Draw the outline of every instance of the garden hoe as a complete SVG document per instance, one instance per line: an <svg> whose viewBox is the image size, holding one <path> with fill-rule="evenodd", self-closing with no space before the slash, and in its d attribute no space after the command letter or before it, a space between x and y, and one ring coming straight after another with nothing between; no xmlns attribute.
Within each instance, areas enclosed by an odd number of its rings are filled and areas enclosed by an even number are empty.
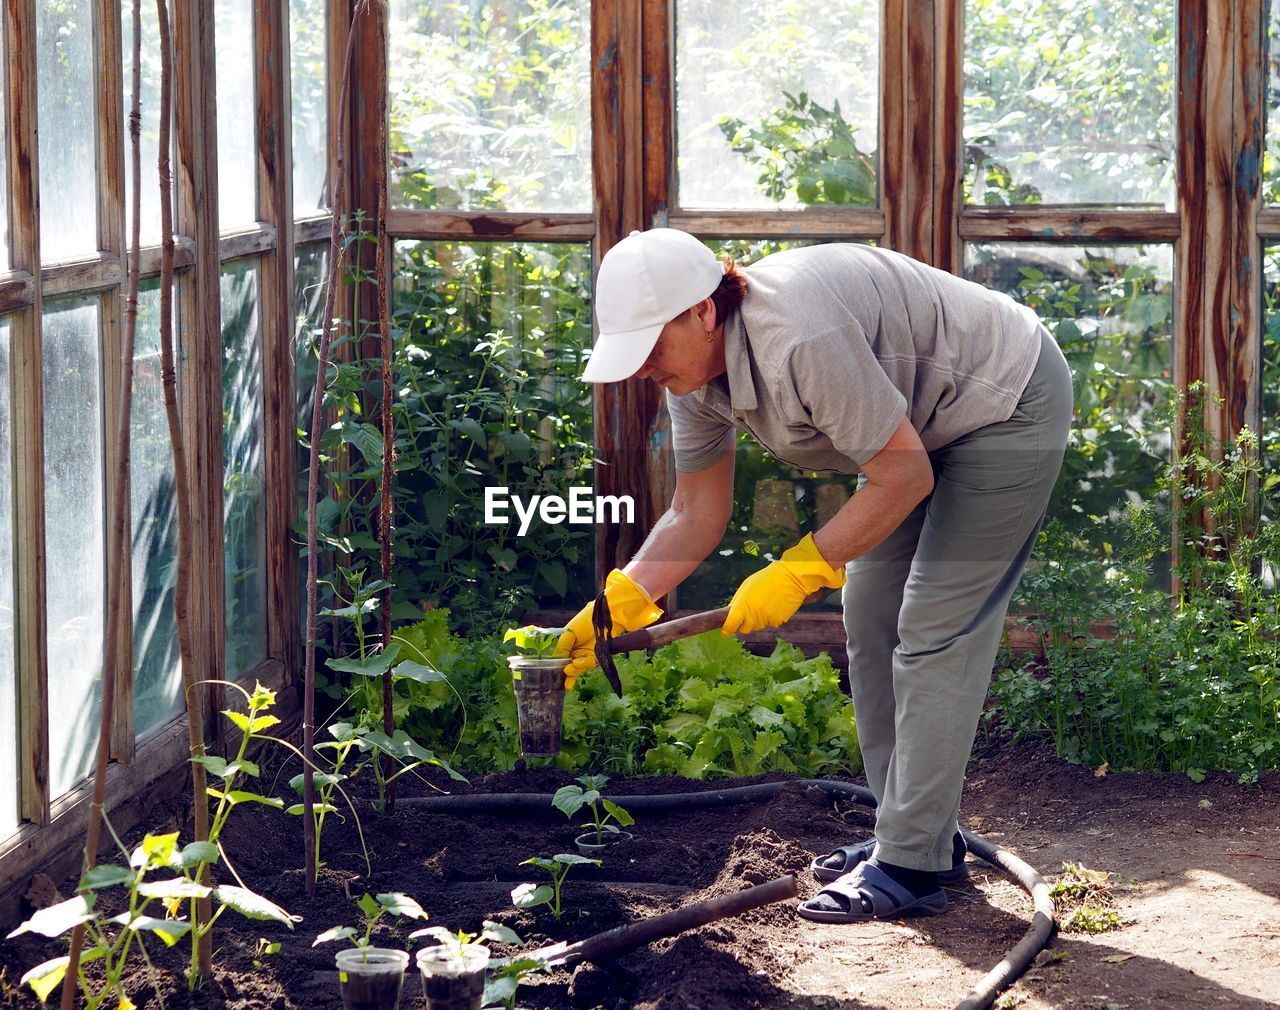
<svg viewBox="0 0 1280 1010"><path fill-rule="evenodd" d="M614 654L637 650L649 650L720 627L728 617L729 607L699 612L667 622L613 637L611 632L612 621L604 591L596 597L592 615L593 627L596 635L595 656L608 681L619 698L623 696L622 684L614 660ZM822 599L827 593L820 591L809 596L804 602L811 603Z"/></svg>

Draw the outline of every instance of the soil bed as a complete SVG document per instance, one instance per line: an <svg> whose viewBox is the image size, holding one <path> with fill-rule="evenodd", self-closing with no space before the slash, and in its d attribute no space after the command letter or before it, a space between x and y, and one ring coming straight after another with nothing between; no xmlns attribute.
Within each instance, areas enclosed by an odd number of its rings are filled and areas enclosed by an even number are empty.
<svg viewBox="0 0 1280 1010"><path fill-rule="evenodd" d="M556 810L518 817L456 816L404 807L395 817L361 814L374 871L367 875L353 823L329 823L324 832L326 867L315 899L304 896L299 820L266 808L238 809L223 838L245 882L304 919L293 931L226 913L215 930L216 978L189 996L179 974L185 950L155 951L167 1008L314 1010L340 1007L333 960L337 945L310 946L316 934L336 924L358 922L353 899L365 891L407 891L429 911L431 924L475 931L486 917L502 921L533 943L576 938L790 873L799 877L802 899L818 890L807 870L812 855L871 833L873 813L790 783L767 803L638 817L633 839L607 853L602 867L573 867L564 889L569 911L558 924L545 912L516 911L509 897L515 884L540 879L521 859L574 851L575 826ZM1056 760L1037 746L1006 746L973 760L962 813L964 827L1018 854L1048 878L1068 860L1118 874L1117 908L1132 924L1098 936L1060 935L998 1006L1031 1008L1270 1007L1280 1005L1280 775L1246 787L1219 775L1197 785L1180 776L1094 773ZM532 1010L779 1008L952 1008L1026 931L1031 899L996 870L971 859L971 881L949 891L950 913L930 919L836 927L804 922L788 902L663 940L604 965L589 964L536 977L520 990L519 1004ZM55 942L26 936L2 944L0 1006L25 1010L39 1005L14 983L26 968L66 950ZM543 768L476 778L470 788L482 792L552 792L572 776ZM610 782L610 794L675 792L783 778L697 783L668 778ZM421 924L383 922L374 933L376 945L417 949L405 936ZM129 991L139 1008L158 1005L146 971L138 970ZM401 1006L409 1010L423 1006L420 980L410 973ZM151 830L175 830L186 811L157 811ZM259 938L284 944L278 954L258 955Z"/></svg>

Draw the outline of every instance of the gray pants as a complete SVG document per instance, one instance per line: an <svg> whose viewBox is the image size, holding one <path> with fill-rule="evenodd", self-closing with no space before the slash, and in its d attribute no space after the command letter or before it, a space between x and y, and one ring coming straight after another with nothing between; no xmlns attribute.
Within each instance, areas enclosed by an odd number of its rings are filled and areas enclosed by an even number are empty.
<svg viewBox="0 0 1280 1010"><path fill-rule="evenodd" d="M1038 363L1014 412L1007 421L983 427L929 454L935 471L935 489L881 545L848 565L843 601L857 730L869 785L877 800L877 856L887 862L922 870L949 868L965 771L1001 637L1009 600L1028 560L1061 465L1072 416L1072 384L1067 364L1053 339L1045 331Z"/></svg>

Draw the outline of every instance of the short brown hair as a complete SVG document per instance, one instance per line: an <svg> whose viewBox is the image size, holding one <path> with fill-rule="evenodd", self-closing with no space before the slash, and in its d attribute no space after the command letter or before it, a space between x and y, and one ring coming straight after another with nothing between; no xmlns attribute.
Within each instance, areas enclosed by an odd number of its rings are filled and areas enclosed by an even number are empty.
<svg viewBox="0 0 1280 1010"><path fill-rule="evenodd" d="M723 264L724 273L717 288L710 296L715 306L717 324L723 324L731 315L737 311L745 296L748 286L747 278L738 268L736 262L730 257L725 257Z"/></svg>

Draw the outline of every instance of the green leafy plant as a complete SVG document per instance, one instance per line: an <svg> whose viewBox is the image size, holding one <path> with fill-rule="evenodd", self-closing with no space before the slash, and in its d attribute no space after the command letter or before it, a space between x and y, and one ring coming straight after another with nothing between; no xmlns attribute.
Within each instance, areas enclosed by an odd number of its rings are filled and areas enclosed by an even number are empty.
<svg viewBox="0 0 1280 1010"><path fill-rule="evenodd" d="M250 919L277 921L291 929L298 919L267 899L241 886L204 886L197 881L203 868L218 861L218 851L212 842L198 841L179 848L177 833L147 836L131 853L117 839L128 865L101 863L84 875L77 896L39 911L9 934L10 939L29 932L53 938L70 933L78 924L85 927L85 945L82 949L78 982L88 1010L95 1010L112 998L121 1007L132 1007L123 987L131 955L136 950L150 968L154 969L142 938L157 937L169 948L193 932L192 921L176 915L183 902L211 898L219 905L207 928L211 928L228 907ZM63 956L40 963L25 974L20 982L30 985L42 1003L61 982L69 964L69 957ZM125 910L109 917L99 907L99 892L117 887L123 888ZM102 983L90 980L82 969L87 962L102 961ZM158 879L148 876L161 872L174 874Z"/></svg>
<svg viewBox="0 0 1280 1010"><path fill-rule="evenodd" d="M362 949L370 947L373 932L379 921L385 916L421 920L427 920L427 913L416 900L400 892L389 892L372 895L365 892L356 904L365 917L365 928L362 934L357 927L345 925L335 926L319 934L312 943L313 947L326 942L349 940L354 947Z"/></svg>
<svg viewBox="0 0 1280 1010"><path fill-rule="evenodd" d="M585 775L577 777L577 784L566 785L557 790L551 804L571 819L585 806L591 810L592 820L582 826L594 832L596 844L605 844L605 835L619 835L621 828L634 825L634 820L627 810L616 803L602 796L602 791L608 780L605 775Z"/></svg>
<svg viewBox="0 0 1280 1010"><path fill-rule="evenodd" d="M586 864L601 866L600 860L574 854L560 853L549 858L532 857L523 861L518 865L532 865L546 871L551 878L551 884L521 883L511 893L512 901L519 909L532 909L546 904L556 922L560 921L567 909L563 902L562 891L565 879L574 866Z"/></svg>
<svg viewBox="0 0 1280 1010"><path fill-rule="evenodd" d="M548 658L553 656L560 640L566 628L547 628L529 625L519 628L511 628L504 631L503 642L514 640L517 654L535 658Z"/></svg>
<svg viewBox="0 0 1280 1010"><path fill-rule="evenodd" d="M476 934L460 930L455 932L443 927L428 927L411 933L409 938L431 937L446 951L455 963L466 963L468 952L479 949L487 951L487 943L491 942L523 947L523 941L513 929L494 921L485 919L481 932ZM490 974L485 983L481 1006L488 1007L502 1006L510 1010L515 1010L515 998L517 990L525 976L536 970L547 970L549 966L545 959L529 957L511 957L490 963Z"/></svg>
<svg viewBox="0 0 1280 1010"><path fill-rule="evenodd" d="M1054 903L1055 911L1061 916L1060 927L1064 932L1080 932L1094 934L1110 931L1130 924L1134 921L1121 915L1115 907L1113 873L1088 868L1078 863L1064 862L1062 875L1050 888L1049 894Z"/></svg>

